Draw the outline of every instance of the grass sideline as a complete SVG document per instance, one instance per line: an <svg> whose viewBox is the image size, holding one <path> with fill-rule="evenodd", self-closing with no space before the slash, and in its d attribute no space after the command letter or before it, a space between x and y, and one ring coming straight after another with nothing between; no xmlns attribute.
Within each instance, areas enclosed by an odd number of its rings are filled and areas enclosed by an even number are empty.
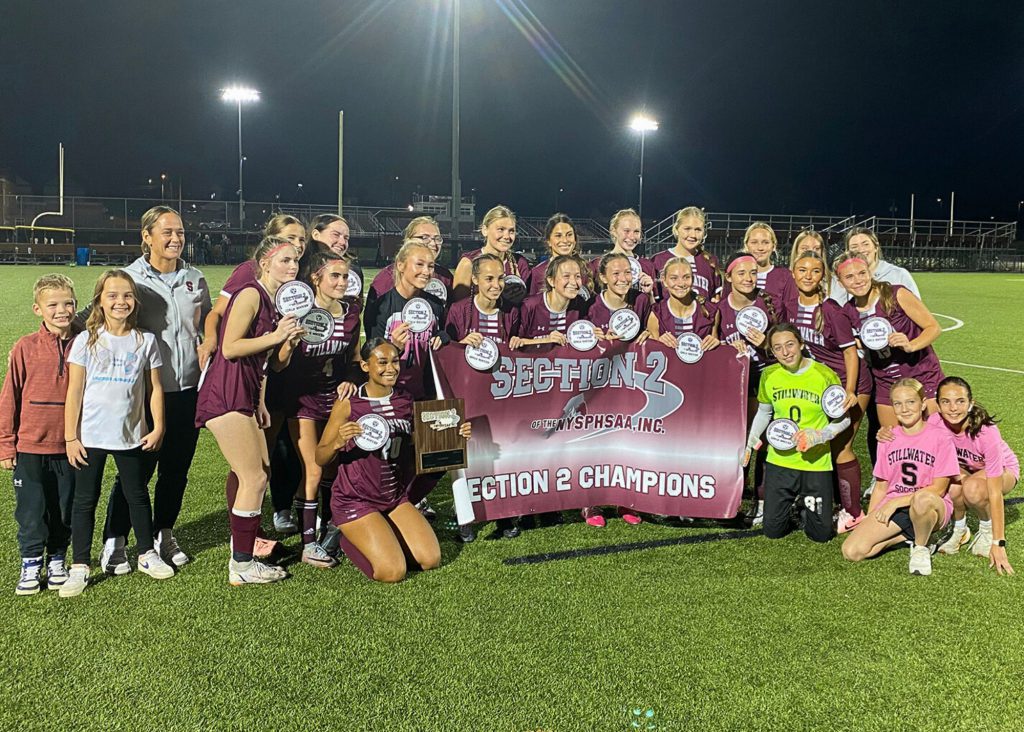
<svg viewBox="0 0 1024 732"><path fill-rule="evenodd" d="M615 520L599 532L580 523L527 531L517 540L457 545L450 530L442 529L443 567L395 586L375 586L346 563L331 572L292 563L293 578L277 586L232 588L226 584L227 526L223 495L224 462L208 432L203 432L177 534L195 561L172 580L159 583L139 573L99 581L82 598L61 601L52 591L28 598L14 597L18 560L10 473L0 472L0 613L4 617L0 660L7 679L0 694L0 729L180 730L184 729L499 730L629 730L637 719L659 730L717 729L1013 729L1024 715L1018 684L1024 645L1019 614L1023 578L998 578L975 556L937 557L930 579L908 576L906 550L857 566L842 561L838 541L818 547L797 534L772 543L760 536L517 566L502 563L514 557L725 531L711 523L683 529L646 523L634 528ZM999 274L920 274L917 278L929 307L966 323L938 340L940 359L1019 370L1019 283ZM1001 430L1018 455L1024 452L1024 375L946 365L973 383L976 398L1003 419ZM33 279L53 267L0 267L0 367L14 339L38 327L30 308ZM1024 532L1018 503L1006 508L1011 561L1024 574ZM87 300L100 269L60 268L76 281L80 300ZM440 526L453 518L447 481L434 494L442 510ZM206 267L215 292L229 268Z"/></svg>

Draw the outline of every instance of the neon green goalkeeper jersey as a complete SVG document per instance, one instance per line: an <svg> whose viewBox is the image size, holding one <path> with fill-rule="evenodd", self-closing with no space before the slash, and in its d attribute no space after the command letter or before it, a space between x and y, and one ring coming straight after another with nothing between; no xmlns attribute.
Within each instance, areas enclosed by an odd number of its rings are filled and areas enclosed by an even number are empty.
<svg viewBox="0 0 1024 732"><path fill-rule="evenodd" d="M841 384L837 374L828 367L816 361L805 359L804 363L810 365L801 373L791 373L779 364L774 364L765 369L761 375L757 401L763 404L771 404L773 408L773 419L789 419L796 423L799 429L824 429L831 420L823 411L820 404L821 395L828 386ZM833 469L829 442L801 453L795 449L779 450L769 444L767 461L775 465L802 471L825 472Z"/></svg>

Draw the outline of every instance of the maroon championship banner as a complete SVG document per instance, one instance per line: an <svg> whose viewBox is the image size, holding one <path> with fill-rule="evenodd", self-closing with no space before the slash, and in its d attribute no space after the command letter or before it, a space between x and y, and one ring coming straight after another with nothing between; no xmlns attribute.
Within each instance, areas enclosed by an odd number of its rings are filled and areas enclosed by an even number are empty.
<svg viewBox="0 0 1024 732"><path fill-rule="evenodd" d="M746 438L748 358L738 358L735 349L724 345L704 354L697 364L684 363L673 350L654 340L638 345L603 342L585 353L568 346L536 346L516 351L500 345L497 365L483 372L468 365L464 346L453 343L432 354L441 398L462 398L473 430L468 447L468 468L457 473L453 488L459 523L594 506L622 506L653 514L725 519L737 515L743 486L741 461Z"/></svg>

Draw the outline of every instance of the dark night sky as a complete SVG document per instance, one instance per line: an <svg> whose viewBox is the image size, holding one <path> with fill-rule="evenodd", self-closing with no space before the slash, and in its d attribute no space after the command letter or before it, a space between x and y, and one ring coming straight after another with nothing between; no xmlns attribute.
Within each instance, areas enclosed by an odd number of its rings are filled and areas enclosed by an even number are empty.
<svg viewBox="0 0 1024 732"><path fill-rule="evenodd" d="M646 141L645 211L649 220L693 202L715 211L887 213L892 201L906 215L911 191L918 194L918 216L946 216L934 199L956 189L959 218L1014 219L1024 190L1019 174L1024 162L1024 7L1016 2L847 2L692 2L669 0L462 0L462 174L464 193L475 187L480 207L502 200L523 214L546 215L554 208L556 189L565 187L560 207L577 216L601 214L635 203L640 144L624 127L631 113L643 104L662 124ZM218 89L237 80L257 87L264 98L243 112L247 200L296 200L298 180L304 183L303 201L329 203L336 198L337 109L346 110L345 196L370 204L404 203L412 190L447 194L450 164L450 7L447 0L261 0L145 2L5 0L0 22L0 168L10 168L38 188L54 179L57 141L67 145L67 172L78 191L95 195L143 195L146 178L164 171L183 181L185 197L234 196L237 172L235 108L219 100Z"/></svg>

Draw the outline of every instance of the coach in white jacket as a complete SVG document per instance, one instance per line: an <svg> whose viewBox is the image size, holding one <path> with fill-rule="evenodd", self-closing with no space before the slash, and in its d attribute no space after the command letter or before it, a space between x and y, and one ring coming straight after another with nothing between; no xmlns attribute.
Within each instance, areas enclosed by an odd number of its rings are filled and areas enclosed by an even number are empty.
<svg viewBox="0 0 1024 732"><path fill-rule="evenodd" d="M872 230L861 227L854 227L847 232L845 238L845 250L857 255L866 261L873 279L877 281L904 286L921 300L920 292L913 277L908 270L885 261L881 259L881 248L878 238ZM838 278L833 273L830 293L830 297L843 306L849 299L849 295L839 282Z"/></svg>
<svg viewBox="0 0 1024 732"><path fill-rule="evenodd" d="M160 375L165 397L165 436L159 452L149 466L147 480L158 470L153 494L155 547L165 561L178 567L189 561L172 532L180 512L199 432L195 425L196 401L200 377L199 356L204 347L200 342L204 321L211 308L209 289L202 272L182 260L185 234L180 216L172 207L155 206L142 215L141 226L143 255L123 269L135 280L139 297L139 326L155 335L163 362ZM124 548L130 525L126 501L116 480L108 507L107 531L102 563L107 573L122 574L130 570Z"/></svg>

